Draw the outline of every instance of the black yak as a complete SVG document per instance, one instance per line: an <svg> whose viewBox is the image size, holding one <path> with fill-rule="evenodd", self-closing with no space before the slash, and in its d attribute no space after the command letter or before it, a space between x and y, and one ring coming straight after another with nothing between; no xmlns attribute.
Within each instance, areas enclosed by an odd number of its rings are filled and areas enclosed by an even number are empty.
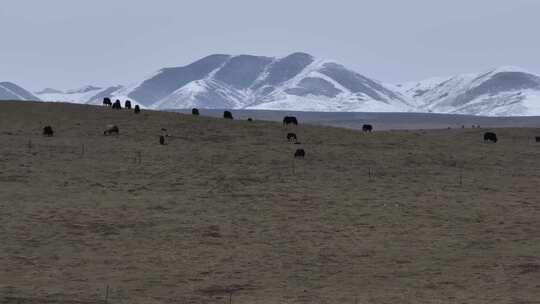
<svg viewBox="0 0 540 304"><path fill-rule="evenodd" d="M373 130L373 126L369 124L364 124L362 128L363 132L372 132Z"/></svg>
<svg viewBox="0 0 540 304"><path fill-rule="evenodd" d="M119 110L123 107L121 107L121 103L120 100L116 100L112 106L113 109Z"/></svg>
<svg viewBox="0 0 540 304"><path fill-rule="evenodd" d="M139 105L135 105L134 109L134 113L136 114L139 114L141 111Z"/></svg>
<svg viewBox="0 0 540 304"><path fill-rule="evenodd" d="M284 116L283 123L284 125L295 124L293 125L298 125L298 121L296 117L292 116L286 116L285 118Z"/></svg>
<svg viewBox="0 0 540 304"><path fill-rule="evenodd" d="M295 158L303 158L305 157L305 153L304 149L297 149L294 155Z"/></svg>
<svg viewBox="0 0 540 304"><path fill-rule="evenodd" d="M43 129L43 135L45 136L52 137L54 134L54 132L51 126L45 126Z"/></svg>
<svg viewBox="0 0 540 304"><path fill-rule="evenodd" d="M118 126L110 124L111 125L107 125L105 131L102 133L105 135L109 135L114 134L119 135L119 130Z"/></svg>
<svg viewBox="0 0 540 304"><path fill-rule="evenodd" d="M494 143L497 143L498 139L496 134L492 132L486 132L484 135L484 141L490 141Z"/></svg>
<svg viewBox="0 0 540 304"><path fill-rule="evenodd" d="M297 141L297 137L295 133L288 133L287 135L287 139L289 142L294 141L296 142Z"/></svg>
<svg viewBox="0 0 540 304"><path fill-rule="evenodd" d="M103 101L103 105L108 106L112 106L112 103L110 98L104 98Z"/></svg>
<svg viewBox="0 0 540 304"><path fill-rule="evenodd" d="M223 118L226 119L233 119L232 113L229 111L224 111Z"/></svg>
<svg viewBox="0 0 540 304"><path fill-rule="evenodd" d="M131 101L130 100L126 100L125 103L124 108L125 106L125 108L130 110L132 107Z"/></svg>
<svg viewBox="0 0 540 304"><path fill-rule="evenodd" d="M199 110L197 108L193 108L192 111L192 115L197 116L201 115L200 114Z"/></svg>

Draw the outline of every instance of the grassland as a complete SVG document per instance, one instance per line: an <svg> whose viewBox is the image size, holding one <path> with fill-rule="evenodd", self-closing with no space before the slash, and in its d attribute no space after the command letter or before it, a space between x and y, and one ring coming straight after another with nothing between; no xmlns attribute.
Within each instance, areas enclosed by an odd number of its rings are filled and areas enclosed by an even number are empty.
<svg viewBox="0 0 540 304"><path fill-rule="evenodd" d="M315 126L283 127L280 123L235 121L178 114L142 111L141 115L99 107L62 104L0 102L0 303L105 303L108 285L108 303L291 303L540 303L540 146L530 139L540 134L540 129L498 129L499 144L487 144L482 142L483 129L459 129L428 131L385 131L366 134L352 130ZM303 160L292 159L296 146L286 142L285 133L296 132L308 156ZM113 122L120 127L120 136L103 136L103 128ZM56 132L53 138L42 137L41 128L50 124ZM157 144L162 127L168 129L167 146Z"/></svg>

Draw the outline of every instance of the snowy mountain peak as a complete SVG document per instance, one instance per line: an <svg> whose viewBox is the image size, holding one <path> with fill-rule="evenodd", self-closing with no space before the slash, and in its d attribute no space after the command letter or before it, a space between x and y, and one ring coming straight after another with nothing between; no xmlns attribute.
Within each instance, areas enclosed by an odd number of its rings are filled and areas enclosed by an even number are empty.
<svg viewBox="0 0 540 304"><path fill-rule="evenodd" d="M401 92L413 99L420 110L425 111L460 114L509 116L518 115L527 115L540 114L540 77L517 67L499 67L480 74L464 74L446 78L436 78L418 82L405 84L400 87Z"/></svg>
<svg viewBox="0 0 540 304"><path fill-rule="evenodd" d="M40 95L47 95L56 94L60 95L65 94L82 94L94 91L98 91L103 89L102 88L90 85L89 85L84 86L79 88L66 90L64 91L51 88L46 88L40 91L36 92L35 93L35 94Z"/></svg>
<svg viewBox="0 0 540 304"><path fill-rule="evenodd" d="M101 90L103 88L93 86L91 85L87 85L82 87L74 89L67 90L63 93L70 94L76 94L85 93L93 91Z"/></svg>
<svg viewBox="0 0 540 304"><path fill-rule="evenodd" d="M316 58L310 54L298 52L282 57L271 57L247 55L211 55L186 66L162 69L152 77L143 81L130 92L121 92L130 98L146 106L156 109L168 109L198 107L205 108L226 108L239 109L243 108L272 109L284 108L308 111L358 111L368 108L372 111L405 111L409 108L408 99L377 81L361 75L335 62Z"/></svg>
<svg viewBox="0 0 540 304"><path fill-rule="evenodd" d="M494 68L490 70L490 73L493 74L508 72L516 72L521 73L532 74L532 73L525 69L517 66L499 66L501 67Z"/></svg>
<svg viewBox="0 0 540 304"><path fill-rule="evenodd" d="M59 94L64 93L61 91L56 89L50 88L46 88L40 91L35 92L35 94L39 94L37 95L44 94Z"/></svg>
<svg viewBox="0 0 540 304"><path fill-rule="evenodd" d="M19 100L23 101L24 100L39 101L40 99L28 91L17 85L13 83L9 82L0 82L0 100Z"/></svg>

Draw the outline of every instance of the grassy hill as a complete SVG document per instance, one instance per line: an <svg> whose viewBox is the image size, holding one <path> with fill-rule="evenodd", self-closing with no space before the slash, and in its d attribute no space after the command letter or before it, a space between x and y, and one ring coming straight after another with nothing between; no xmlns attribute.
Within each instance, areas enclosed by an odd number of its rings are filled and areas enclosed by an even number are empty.
<svg viewBox="0 0 540 304"><path fill-rule="evenodd" d="M540 303L540 144L532 143L532 136L540 136L539 129L498 129L499 144L483 144L483 129L460 129L429 131L388 131L366 134L351 130L315 126L283 127L280 123L236 121L171 113L142 111L141 115L99 107L63 104L1 102L0 113L0 303L105 303L108 286L108 303L290 303ZM293 160L296 146L285 141L286 132L296 132L307 154L305 160ZM120 127L120 136L102 136L105 125L113 123ZM53 138L42 137L41 129L50 124L56 132ZM162 127L168 130L167 146L157 144Z"/></svg>

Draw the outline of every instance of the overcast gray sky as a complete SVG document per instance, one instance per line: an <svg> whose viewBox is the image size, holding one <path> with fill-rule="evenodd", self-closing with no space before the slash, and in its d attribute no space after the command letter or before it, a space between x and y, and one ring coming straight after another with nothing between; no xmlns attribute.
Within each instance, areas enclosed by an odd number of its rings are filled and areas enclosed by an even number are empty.
<svg viewBox="0 0 540 304"><path fill-rule="evenodd" d="M12 81L32 90L50 87L65 89L90 84L102 85L125 84L138 80L162 67L184 65L209 54L217 53L283 56L296 51L304 51L319 57L336 60L365 75L387 82L399 82L467 72L479 72L488 68L503 65L520 66L536 73L540 73L540 1L536 0L336 0L332 1L298 0L152 0L2 0L0 4L0 80Z"/></svg>

